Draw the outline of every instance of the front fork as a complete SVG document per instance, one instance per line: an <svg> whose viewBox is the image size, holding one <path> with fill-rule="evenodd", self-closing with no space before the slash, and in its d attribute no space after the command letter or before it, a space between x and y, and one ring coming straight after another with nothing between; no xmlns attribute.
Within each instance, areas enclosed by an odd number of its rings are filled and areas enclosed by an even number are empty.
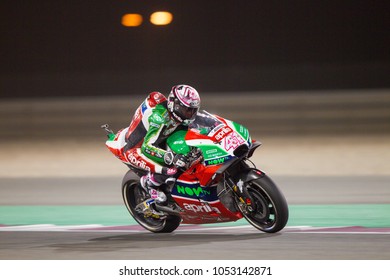
<svg viewBox="0 0 390 280"><path fill-rule="evenodd" d="M237 204L241 212L246 215L255 211L256 211L256 206L257 205L253 204L253 200L246 187L247 182L245 182L241 179L239 179L237 183L230 177L225 179L227 180L226 181L228 186L232 191L232 192L236 199Z"/></svg>

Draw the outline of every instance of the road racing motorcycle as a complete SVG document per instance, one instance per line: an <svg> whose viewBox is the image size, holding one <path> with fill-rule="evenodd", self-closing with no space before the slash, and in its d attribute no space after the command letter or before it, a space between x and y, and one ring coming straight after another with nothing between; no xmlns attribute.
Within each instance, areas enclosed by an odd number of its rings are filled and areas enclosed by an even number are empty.
<svg viewBox="0 0 390 280"><path fill-rule="evenodd" d="M173 232L181 224L198 224L230 222L244 218L255 228L267 233L274 233L283 229L288 221L288 207L285 197L275 183L262 171L256 168L250 158L261 143L251 139L248 129L242 125L205 111L200 111L187 131L178 131L172 134L166 141L167 149L175 154L185 155L191 164L175 181L164 185L162 189L168 198L166 205L152 204L160 215L152 214L148 215L140 209L139 205L149 198L140 184L140 177L148 173L140 164L136 164L124 156L123 151L126 144L125 138L128 128L122 129L116 133L109 129L108 125L101 126L106 130L108 138L106 145L111 152L130 168L122 180L122 194L124 202L131 216L144 228L155 233Z"/></svg>

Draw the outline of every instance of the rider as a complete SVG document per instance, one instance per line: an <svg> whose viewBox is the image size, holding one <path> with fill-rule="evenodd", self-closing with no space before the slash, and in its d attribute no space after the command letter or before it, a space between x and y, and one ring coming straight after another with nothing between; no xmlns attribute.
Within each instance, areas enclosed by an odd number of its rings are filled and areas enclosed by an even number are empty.
<svg viewBox="0 0 390 280"><path fill-rule="evenodd" d="M166 139L174 132L180 130L187 130L189 125L195 118L200 106L200 98L198 92L191 86L181 84L173 86L170 93L167 98L159 92L154 92L150 93L144 102L137 109L133 117L126 135L126 145L123 152L133 167L144 169L148 171L148 174L140 178L141 185L156 203L163 204L167 199L166 195L159 188L161 185L177 178L181 169L185 169L187 162L185 157L179 154L175 155L170 151L166 149ZM148 207L146 203L143 204Z"/></svg>

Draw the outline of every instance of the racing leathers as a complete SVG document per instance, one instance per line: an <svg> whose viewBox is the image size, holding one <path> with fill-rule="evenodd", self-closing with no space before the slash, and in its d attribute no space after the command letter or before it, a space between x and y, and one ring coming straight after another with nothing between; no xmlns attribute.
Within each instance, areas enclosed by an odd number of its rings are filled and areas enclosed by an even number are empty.
<svg viewBox="0 0 390 280"><path fill-rule="evenodd" d="M133 167L144 169L149 171L148 182L151 187L157 187L164 183L169 178L176 178L179 174L178 168L174 164L174 160L178 161L171 152L166 150L166 139L174 132L182 129L186 130L189 128L171 117L170 113L167 109L167 100L165 96L159 92L151 92L145 100L137 109L130 124L126 137L127 144L124 148L124 153L127 158ZM141 184L145 184L145 178L141 178Z"/></svg>

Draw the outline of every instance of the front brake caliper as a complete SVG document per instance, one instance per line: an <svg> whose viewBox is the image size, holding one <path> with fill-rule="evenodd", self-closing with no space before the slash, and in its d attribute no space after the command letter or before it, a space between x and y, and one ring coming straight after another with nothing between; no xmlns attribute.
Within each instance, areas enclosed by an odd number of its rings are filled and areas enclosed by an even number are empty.
<svg viewBox="0 0 390 280"><path fill-rule="evenodd" d="M240 179L233 187L233 191L236 193L239 200L239 206L241 211L245 212L245 214L248 214L248 212L252 212L253 210L251 198L246 190L244 190L244 182Z"/></svg>

